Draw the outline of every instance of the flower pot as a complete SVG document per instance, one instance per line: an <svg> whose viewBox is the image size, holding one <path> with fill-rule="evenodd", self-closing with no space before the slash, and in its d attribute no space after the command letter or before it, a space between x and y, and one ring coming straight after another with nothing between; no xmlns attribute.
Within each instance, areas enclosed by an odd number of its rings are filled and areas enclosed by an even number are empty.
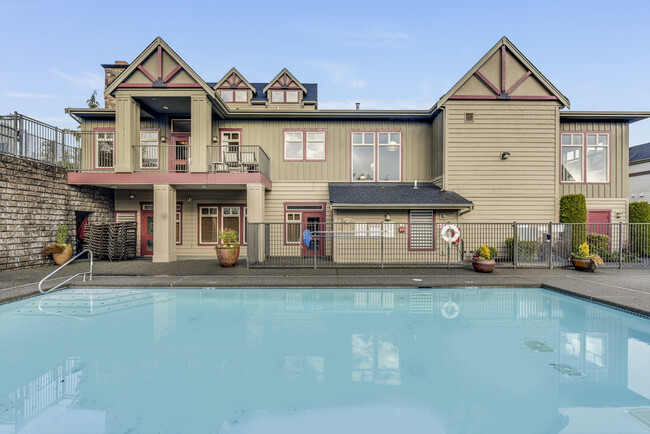
<svg viewBox="0 0 650 434"><path fill-rule="evenodd" d="M478 260L474 259L476 260L472 260L472 265L475 271L485 273L491 273L494 269L496 265L496 264L495 260Z"/></svg>
<svg viewBox="0 0 650 434"><path fill-rule="evenodd" d="M217 256L220 264L223 267L233 267L236 263L238 259L240 251L240 246L234 247L216 247Z"/></svg>
<svg viewBox="0 0 650 434"><path fill-rule="evenodd" d="M580 259L575 258L571 259L573 265L576 270L581 271L587 271L592 272L596 270L597 266L593 260L591 259Z"/></svg>
<svg viewBox="0 0 650 434"><path fill-rule="evenodd" d="M52 256L54 260L57 265L62 265L64 264L71 259L72 255L72 246L70 245L63 250L63 252L57 254L53 253Z"/></svg>

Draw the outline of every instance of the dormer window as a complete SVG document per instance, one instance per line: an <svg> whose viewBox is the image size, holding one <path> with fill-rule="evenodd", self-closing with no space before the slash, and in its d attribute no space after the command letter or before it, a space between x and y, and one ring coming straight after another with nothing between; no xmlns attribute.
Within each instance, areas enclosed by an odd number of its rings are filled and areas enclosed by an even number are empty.
<svg viewBox="0 0 650 434"><path fill-rule="evenodd" d="M224 102L231 103L233 102L238 103L244 103L248 102L248 90L236 89L220 89L220 95Z"/></svg>
<svg viewBox="0 0 650 434"><path fill-rule="evenodd" d="M270 90L271 103L299 103L299 90Z"/></svg>

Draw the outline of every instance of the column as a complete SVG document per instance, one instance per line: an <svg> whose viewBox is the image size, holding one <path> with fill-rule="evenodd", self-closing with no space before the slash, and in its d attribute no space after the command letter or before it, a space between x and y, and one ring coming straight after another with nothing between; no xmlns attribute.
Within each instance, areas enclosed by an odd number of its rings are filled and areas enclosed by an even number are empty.
<svg viewBox="0 0 650 434"><path fill-rule="evenodd" d="M176 260L175 243L176 200L176 188L167 184L156 184L153 186L154 192L153 196L154 208L154 239L153 262L171 262Z"/></svg>
<svg viewBox="0 0 650 434"><path fill-rule="evenodd" d="M129 95L118 95L116 98L116 115L114 151L114 168L115 172L132 172L134 167L134 153L133 146L140 144L140 108L138 103Z"/></svg>
<svg viewBox="0 0 650 434"><path fill-rule="evenodd" d="M263 223L265 219L265 188L263 184L247 184L247 214L249 223ZM256 243L257 249L256 248L257 257L248 257L250 261L255 262L263 260L265 248L264 243L264 234L262 230L260 230L254 240L250 235L247 243Z"/></svg>
<svg viewBox="0 0 650 434"><path fill-rule="evenodd" d="M212 130L212 106L206 95L191 96L191 136L190 140L191 146L191 150L190 159L191 157L190 171L194 173L203 173L207 172L209 162L207 158L208 145L211 144ZM213 154L217 155L216 150Z"/></svg>

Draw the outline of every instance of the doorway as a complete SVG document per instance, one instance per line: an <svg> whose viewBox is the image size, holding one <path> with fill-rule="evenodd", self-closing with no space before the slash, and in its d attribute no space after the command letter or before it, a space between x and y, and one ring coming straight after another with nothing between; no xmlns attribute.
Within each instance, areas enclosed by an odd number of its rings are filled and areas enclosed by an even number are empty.
<svg viewBox="0 0 650 434"><path fill-rule="evenodd" d="M153 247L154 239L153 235L154 227L153 204L141 204L141 246L140 250L141 256L153 256Z"/></svg>
<svg viewBox="0 0 650 434"><path fill-rule="evenodd" d="M303 212L301 224L302 228L301 233L305 233L305 230L309 230L312 235L311 243L307 246L303 240L302 247L302 256L324 256L327 236L328 235L320 233L326 230L326 226L324 216L322 212Z"/></svg>
<svg viewBox="0 0 650 434"><path fill-rule="evenodd" d="M172 147L169 152L169 170L172 172L189 172L190 144L190 135L186 133L182 134L173 134L170 139Z"/></svg>

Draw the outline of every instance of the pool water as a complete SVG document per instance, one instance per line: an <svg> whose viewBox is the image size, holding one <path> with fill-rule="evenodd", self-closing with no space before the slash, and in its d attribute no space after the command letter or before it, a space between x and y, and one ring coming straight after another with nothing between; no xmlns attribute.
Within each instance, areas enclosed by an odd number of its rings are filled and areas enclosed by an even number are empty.
<svg viewBox="0 0 650 434"><path fill-rule="evenodd" d="M284 434L329 433L650 433L643 419L650 416L650 320L543 289L484 289L71 289L0 306L0 434L13 433L280 433Z"/></svg>

